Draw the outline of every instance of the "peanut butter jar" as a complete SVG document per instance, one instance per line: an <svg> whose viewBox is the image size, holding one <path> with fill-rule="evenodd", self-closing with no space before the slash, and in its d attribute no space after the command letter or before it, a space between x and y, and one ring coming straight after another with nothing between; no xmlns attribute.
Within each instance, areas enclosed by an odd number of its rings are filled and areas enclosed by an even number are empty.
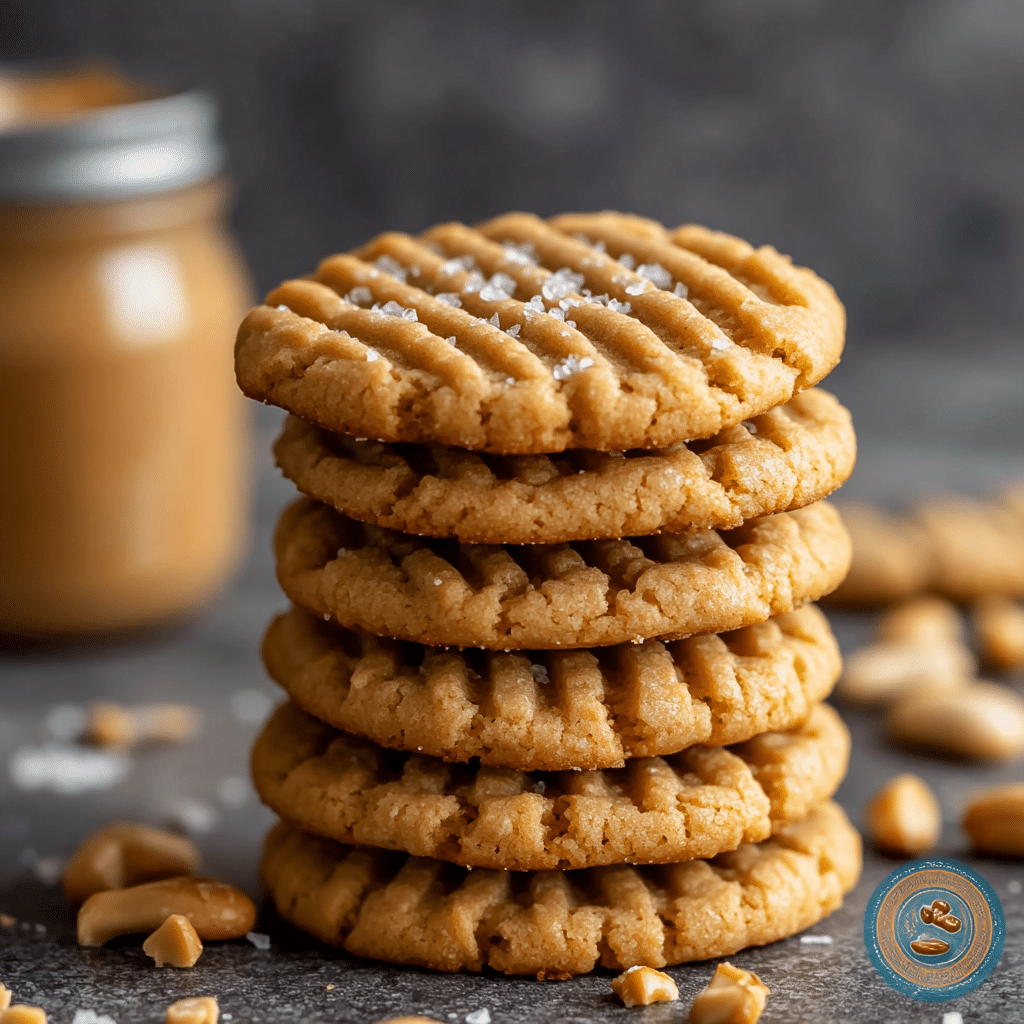
<svg viewBox="0 0 1024 1024"><path fill-rule="evenodd" d="M235 330L247 307L251 291L244 267L223 223L227 194L213 102L200 92L152 95L114 76L84 74L32 79L0 71L0 608L0 633L45 636L139 626L195 610L224 584L245 546L246 417L233 380L231 355Z"/></svg>

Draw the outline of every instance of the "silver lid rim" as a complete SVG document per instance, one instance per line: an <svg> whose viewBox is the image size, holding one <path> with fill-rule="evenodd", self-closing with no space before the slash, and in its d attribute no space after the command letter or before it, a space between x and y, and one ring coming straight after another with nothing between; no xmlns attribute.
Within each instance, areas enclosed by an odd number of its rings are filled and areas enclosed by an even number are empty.
<svg viewBox="0 0 1024 1024"><path fill-rule="evenodd" d="M199 90L192 90L92 111L59 123L18 128L0 134L0 202L19 204L36 202L89 201L154 194L188 187L214 176L224 167L225 153L218 134L217 107L212 95Z"/></svg>

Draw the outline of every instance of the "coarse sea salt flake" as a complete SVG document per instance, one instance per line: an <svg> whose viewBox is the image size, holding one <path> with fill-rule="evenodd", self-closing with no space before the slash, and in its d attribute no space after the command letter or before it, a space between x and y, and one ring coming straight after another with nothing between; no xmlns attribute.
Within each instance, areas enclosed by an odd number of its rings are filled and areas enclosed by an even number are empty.
<svg viewBox="0 0 1024 1024"><path fill-rule="evenodd" d="M578 359L575 355L570 353L567 357L553 367L552 374L555 380L563 380L574 374L593 366L593 359L588 356Z"/></svg>
<svg viewBox="0 0 1024 1024"><path fill-rule="evenodd" d="M524 265L533 265L537 262L534 244L528 241L519 244L506 240L502 245L506 262Z"/></svg>
<svg viewBox="0 0 1024 1024"><path fill-rule="evenodd" d="M641 281L627 286L625 290L627 294L635 296L642 294L646 289L647 285L647 281Z"/></svg>
<svg viewBox="0 0 1024 1024"><path fill-rule="evenodd" d="M392 277L398 279L401 283L405 283L408 272L400 263L388 254L384 254L379 257L375 264L375 268L379 271Z"/></svg>
<svg viewBox="0 0 1024 1024"><path fill-rule="evenodd" d="M629 314L631 311L631 305L629 302L621 303L613 298L609 298L607 305L607 307L610 311L617 312L624 314Z"/></svg>
<svg viewBox="0 0 1024 1024"><path fill-rule="evenodd" d="M491 1017L488 1009L482 1008L466 1015L465 1020L467 1024L491 1024Z"/></svg>
<svg viewBox="0 0 1024 1024"><path fill-rule="evenodd" d="M496 311L487 321L490 325L496 328L500 329L500 320L499 315Z"/></svg>
<svg viewBox="0 0 1024 1024"><path fill-rule="evenodd" d="M560 321L564 321L565 315L564 311L557 307L553 307L547 312L550 316Z"/></svg>
<svg viewBox="0 0 1024 1024"><path fill-rule="evenodd" d="M964 1024L963 1018L961 1013L957 1011L951 1011L943 1013L942 1024Z"/></svg>
<svg viewBox="0 0 1024 1024"><path fill-rule="evenodd" d="M649 280L657 287L661 289L668 289L672 281L672 277L668 270L656 262L652 264L641 264L636 271L639 275Z"/></svg>
<svg viewBox="0 0 1024 1024"><path fill-rule="evenodd" d="M635 257L629 253L622 253L618 259L618 263L627 270L631 270L635 267L636 263Z"/></svg>
<svg viewBox="0 0 1024 1024"><path fill-rule="evenodd" d="M584 275L573 272L569 267L562 267L545 280L542 286L542 296L550 301L555 301L564 297L571 292L577 291L583 284L585 280Z"/></svg>
<svg viewBox="0 0 1024 1024"><path fill-rule="evenodd" d="M360 305L367 304L372 301L372 294L369 288L362 286L358 286L350 290L345 299L353 304Z"/></svg>
<svg viewBox="0 0 1024 1024"><path fill-rule="evenodd" d="M801 944L831 945L833 941L832 937L828 935L802 935L800 939Z"/></svg>
<svg viewBox="0 0 1024 1024"><path fill-rule="evenodd" d="M263 951L269 950L271 943L270 936L266 934L250 931L245 936L248 941L257 949Z"/></svg>
<svg viewBox="0 0 1024 1024"><path fill-rule="evenodd" d="M687 285L680 281L681 282L677 282L673 290L673 294L677 297L683 298L687 298L689 293Z"/></svg>
<svg viewBox="0 0 1024 1024"><path fill-rule="evenodd" d="M462 292L469 293L479 292L484 286L486 282L483 276L477 271L473 271L468 276L463 285Z"/></svg>
<svg viewBox="0 0 1024 1024"><path fill-rule="evenodd" d="M379 353L375 349L371 348L367 348L366 353L366 362L373 362L377 361L380 357Z"/></svg>
<svg viewBox="0 0 1024 1024"><path fill-rule="evenodd" d="M459 273L472 270L475 266L475 260L470 254L465 256L457 257L451 259L442 264L438 269L439 276L443 276L452 277Z"/></svg>
<svg viewBox="0 0 1024 1024"><path fill-rule="evenodd" d="M446 305L456 308L461 308L462 302L457 293L447 292L435 294L434 298L438 301Z"/></svg>
<svg viewBox="0 0 1024 1024"><path fill-rule="evenodd" d="M521 324L514 324L506 329L506 334L513 338L517 338L521 328Z"/></svg>
<svg viewBox="0 0 1024 1024"><path fill-rule="evenodd" d="M711 345L712 349L719 351L727 350L730 347L731 343L725 336L720 336L713 339Z"/></svg>
<svg viewBox="0 0 1024 1024"><path fill-rule="evenodd" d="M280 304L276 306L277 311L286 312L293 312L286 304Z"/></svg>
<svg viewBox="0 0 1024 1024"><path fill-rule="evenodd" d="M510 386L516 383L516 378L509 376L504 379L505 384Z"/></svg>
<svg viewBox="0 0 1024 1024"><path fill-rule="evenodd" d="M457 345L457 340L455 335L446 338L445 341L450 345L454 347Z"/></svg>

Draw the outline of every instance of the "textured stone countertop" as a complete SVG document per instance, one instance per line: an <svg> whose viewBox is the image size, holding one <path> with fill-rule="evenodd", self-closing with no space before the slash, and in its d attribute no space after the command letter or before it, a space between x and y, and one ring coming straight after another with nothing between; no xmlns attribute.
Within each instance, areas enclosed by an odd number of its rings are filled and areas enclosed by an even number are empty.
<svg viewBox="0 0 1024 1024"><path fill-rule="evenodd" d="M73 942L73 911L53 882L56 868L87 832L113 820L186 821L204 856L204 870L257 894L256 867L260 841L272 820L247 785L247 749L277 694L260 667L257 650L262 628L285 603L274 582L268 540L274 516L291 492L271 467L268 451L279 418L271 410L259 410L259 467L253 552L235 585L221 601L196 620L117 643L51 648L8 645L0 656L0 912L18 918L15 927L0 927L0 981L14 990L16 1001L42 1005L56 1024L71 1024L77 1010L91 1010L118 1023L162 1021L166 1004L187 995L217 995L225 1021L351 1021L361 1024L413 1012L458 1024L485 1008L494 1024L534 1021L685 1021L690 999L708 982L714 963L668 968L680 987L681 1002L627 1011L610 995L608 970L562 983L492 976L444 975L359 961L306 940L262 906L257 930L271 935L269 951L244 941L209 945L193 971L155 970L135 942L81 950ZM1024 863L971 857L958 826L959 811L971 789L1024 776L1021 764L978 767L896 751L883 738L878 714L840 707L856 739L850 772L837 797L857 823L869 794L894 773L910 769L924 776L940 795L947 823L936 855L962 859L988 879L1002 902L1007 928L1003 959L989 981L952 1003L916 1003L892 991L873 971L862 944L863 911L874 888L897 864L867 850L863 878L840 911L808 931L832 937L831 944L806 944L796 937L731 957L736 965L757 971L772 990L762 1022L941 1022L954 1011L966 1021L1024 1022ZM896 502L941 486L978 492L1009 478L1024 478L1024 451L1017 428L1024 410L1024 356L1016 343L978 345L966 365L957 351L912 343L852 351L826 385L852 408L861 441L861 460L845 494ZM140 751L112 768L124 775L109 787L70 795L17 784L15 765L26 750L57 743L78 709L99 698L133 702L174 699L192 702L204 713L204 731L189 745ZM871 629L872 616L836 615L832 619L845 651L855 648ZM1005 680L1022 693L1024 679Z"/></svg>

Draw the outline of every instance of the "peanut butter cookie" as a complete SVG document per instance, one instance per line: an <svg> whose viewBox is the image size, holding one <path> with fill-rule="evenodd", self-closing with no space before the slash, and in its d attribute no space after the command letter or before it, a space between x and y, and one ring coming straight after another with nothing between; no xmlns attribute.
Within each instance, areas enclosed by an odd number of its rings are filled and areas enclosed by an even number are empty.
<svg viewBox="0 0 1024 1024"><path fill-rule="evenodd" d="M395 233L380 236L353 253L327 258L311 278L289 281L277 288L242 322L236 346L236 377L245 395L280 406L329 430L390 442L448 445L497 453L553 453L572 447L609 451L668 446L706 436L773 408L821 380L839 360L845 332L845 312L829 285L769 247L756 249L739 239L691 225L671 232L656 222L613 213L563 216L548 221L515 212L471 228L461 224L440 224L418 237Z"/></svg>

